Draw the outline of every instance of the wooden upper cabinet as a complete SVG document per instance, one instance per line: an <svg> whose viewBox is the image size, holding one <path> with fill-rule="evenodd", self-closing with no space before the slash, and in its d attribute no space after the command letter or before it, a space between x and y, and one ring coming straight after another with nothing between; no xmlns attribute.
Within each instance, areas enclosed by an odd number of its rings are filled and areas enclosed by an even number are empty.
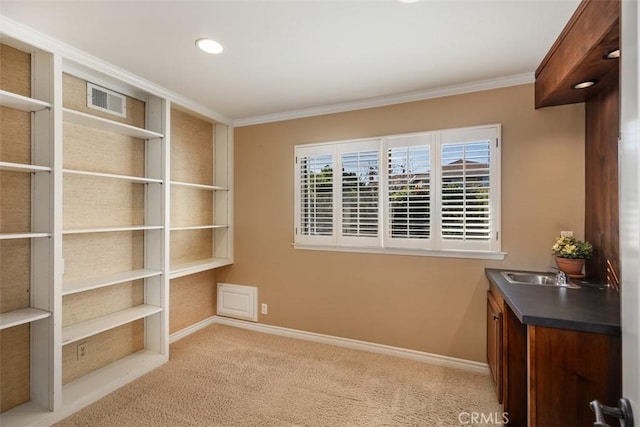
<svg viewBox="0 0 640 427"><path fill-rule="evenodd" d="M618 67L618 59L605 59L606 54L620 47L620 0L583 0L535 72L535 107L538 108L571 103L583 102L599 90L600 85L611 70ZM600 82L588 89L574 90L572 85L588 80L596 80Z"/></svg>

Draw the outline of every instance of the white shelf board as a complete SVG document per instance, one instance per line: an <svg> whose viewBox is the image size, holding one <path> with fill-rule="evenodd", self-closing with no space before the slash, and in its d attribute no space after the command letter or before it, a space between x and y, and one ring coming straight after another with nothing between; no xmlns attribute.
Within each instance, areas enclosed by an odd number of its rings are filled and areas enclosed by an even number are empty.
<svg viewBox="0 0 640 427"><path fill-rule="evenodd" d="M136 183L160 183L164 182L160 179L122 175L87 171L68 169L63 169L63 173L71 175L77 175L82 176L104 178L122 180L131 182Z"/></svg>
<svg viewBox="0 0 640 427"><path fill-rule="evenodd" d="M71 123L87 126L103 130L142 139L150 139L163 138L162 134L111 120L95 116L66 108L63 108L64 120Z"/></svg>
<svg viewBox="0 0 640 427"><path fill-rule="evenodd" d="M0 414L0 425L5 426L27 426L50 425L53 424L46 421L51 418L53 414L53 412L31 401L28 401L24 403Z"/></svg>
<svg viewBox="0 0 640 427"><path fill-rule="evenodd" d="M170 230L173 231L196 230L203 229L212 229L227 228L230 226L227 224L223 225L207 225L189 226L185 226L171 227Z"/></svg>
<svg viewBox="0 0 640 427"><path fill-rule="evenodd" d="M62 346L66 345L86 338L117 327L152 315L161 312L163 309L157 306L143 304L137 306L96 318L67 326L62 328Z"/></svg>
<svg viewBox="0 0 640 427"><path fill-rule="evenodd" d="M171 181L171 185L176 186L186 187L190 188L206 190L210 190L214 191L218 190L223 191L228 191L229 189L230 188L220 186L210 185L198 184L185 182L175 181Z"/></svg>
<svg viewBox="0 0 640 427"><path fill-rule="evenodd" d="M109 227L93 228L73 229L69 229L63 230L63 234L67 235L72 234L83 234L98 233L111 232L134 231L155 230L159 230L163 228L162 226L138 225L140 226L121 226Z"/></svg>
<svg viewBox="0 0 640 427"><path fill-rule="evenodd" d="M142 279L161 275L163 271L148 269L138 269L134 270L118 273L102 277L77 280L68 282L63 282L63 296L118 284L130 281Z"/></svg>
<svg viewBox="0 0 640 427"><path fill-rule="evenodd" d="M50 172L52 168L45 166L41 166L26 164L6 162L0 162L0 170L16 172L23 172L27 173L34 172Z"/></svg>
<svg viewBox="0 0 640 427"><path fill-rule="evenodd" d="M43 319L51 316L51 312L33 308L25 308L0 314L0 330Z"/></svg>
<svg viewBox="0 0 640 427"><path fill-rule="evenodd" d="M51 237L51 233L24 232L26 233L0 233L0 240L22 239L33 238Z"/></svg>
<svg viewBox="0 0 640 427"><path fill-rule="evenodd" d="M3 90L0 90L0 106L2 106L27 112L34 112L46 109L51 107L50 103L28 97Z"/></svg>
<svg viewBox="0 0 640 427"><path fill-rule="evenodd" d="M62 391L62 411L71 413L80 409L88 404L92 403L137 378L160 366L168 361L168 356L148 350L139 351L83 376L63 386Z"/></svg>
<svg viewBox="0 0 640 427"><path fill-rule="evenodd" d="M171 266L169 278L172 279L204 271L213 269L232 264L231 260L226 258L209 258Z"/></svg>

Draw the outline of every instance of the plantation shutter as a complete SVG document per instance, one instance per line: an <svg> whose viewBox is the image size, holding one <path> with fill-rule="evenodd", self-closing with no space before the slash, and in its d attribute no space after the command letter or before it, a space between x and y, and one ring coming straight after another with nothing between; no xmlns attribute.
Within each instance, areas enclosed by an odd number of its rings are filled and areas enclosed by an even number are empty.
<svg viewBox="0 0 640 427"><path fill-rule="evenodd" d="M388 138L387 146L387 246L394 247L421 248L426 249L430 248L431 228L431 192L432 180L431 159L432 151L431 144L432 136L427 134Z"/></svg>
<svg viewBox="0 0 640 427"><path fill-rule="evenodd" d="M354 146L349 144L342 147L340 157L342 174L341 181L342 198L341 203L341 241L346 244L355 242L360 245L372 244L377 244L380 235L379 224L380 210L379 206L380 178L379 174L380 166L380 140L373 141L363 141ZM353 152L354 147L359 149Z"/></svg>
<svg viewBox="0 0 640 427"><path fill-rule="evenodd" d="M440 189L441 215L440 224L441 244L443 249L491 249L497 238L495 230L494 205L494 187L498 184L492 175L493 149L497 142L494 132L477 131L470 135L464 135L463 131L443 133L443 141L440 148ZM490 137L481 139L483 133Z"/></svg>
<svg viewBox="0 0 640 427"><path fill-rule="evenodd" d="M335 164L333 152L329 150L318 150L313 148L307 149L302 148L296 151L296 160L298 168L297 178L298 196L296 201L297 207L296 214L297 218L296 241L320 243L324 244L334 242L334 208L335 204L334 187L334 168Z"/></svg>
<svg viewBox="0 0 640 427"><path fill-rule="evenodd" d="M500 125L488 125L319 144L299 145L295 147L295 241L296 247L329 250L334 247L347 251L363 251L469 257L484 251L500 257Z"/></svg>

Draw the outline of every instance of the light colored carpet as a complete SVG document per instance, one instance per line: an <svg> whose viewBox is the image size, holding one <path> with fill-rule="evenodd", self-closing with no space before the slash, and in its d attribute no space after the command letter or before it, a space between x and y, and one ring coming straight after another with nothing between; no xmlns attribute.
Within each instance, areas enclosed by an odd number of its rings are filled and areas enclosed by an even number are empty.
<svg viewBox="0 0 640 427"><path fill-rule="evenodd" d="M493 414L502 412L493 392L491 380L488 376L387 356L259 333L221 325L213 325L172 344L170 362L58 423L57 426L127 427L138 426L449 426L469 425L470 417L460 412Z"/></svg>

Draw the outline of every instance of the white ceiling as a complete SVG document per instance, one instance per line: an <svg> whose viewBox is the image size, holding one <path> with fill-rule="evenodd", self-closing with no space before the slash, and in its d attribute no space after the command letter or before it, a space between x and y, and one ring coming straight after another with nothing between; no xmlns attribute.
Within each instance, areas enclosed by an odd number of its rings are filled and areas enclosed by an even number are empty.
<svg viewBox="0 0 640 427"><path fill-rule="evenodd" d="M512 0L424 1L407 5L394 0L308 1L23 1L1 0L0 10L3 15L186 97L238 123L246 123L287 113L318 110L327 106L353 105L364 100L372 101L486 80L527 76L531 80L534 71L578 5L580 0ZM194 40L201 37L212 37L224 45L226 51L220 56L205 55L195 47Z"/></svg>

